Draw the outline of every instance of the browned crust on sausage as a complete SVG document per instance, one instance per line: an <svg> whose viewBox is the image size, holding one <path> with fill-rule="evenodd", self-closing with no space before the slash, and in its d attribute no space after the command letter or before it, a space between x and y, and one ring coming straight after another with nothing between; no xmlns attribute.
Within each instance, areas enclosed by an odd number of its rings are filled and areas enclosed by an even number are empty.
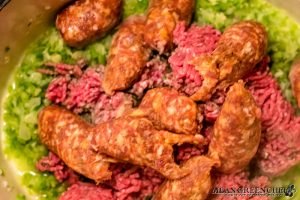
<svg viewBox="0 0 300 200"><path fill-rule="evenodd" d="M59 30L65 42L69 45L73 47L81 47L98 39L102 37L117 24L119 20L121 15L122 5L122 0L77 0L57 15L56 24L57 29Z"/></svg>
<svg viewBox="0 0 300 200"><path fill-rule="evenodd" d="M243 170L248 165L250 161L256 153L260 141L261 131L261 123L260 119L261 115L261 111L257 106L254 99L249 91L244 88L244 83L240 81L234 84L230 89L228 93L222 108L213 128L213 135L209 147L209 156L220 159L221 165L217 168L219 172L228 173L234 173Z"/></svg>
<svg viewBox="0 0 300 200"><path fill-rule="evenodd" d="M183 164L183 166L189 168L192 172L187 176L180 179L174 180L166 180L155 195L153 200L170 200L168 199L177 200L181 200L185 199L190 200L205 200L210 192L212 185L211 175L210 172L215 163L212 159L202 156L198 156L190 159Z"/></svg>
<svg viewBox="0 0 300 200"><path fill-rule="evenodd" d="M165 131L160 131L156 130L148 119L125 116L111 121L107 123L97 125L94 130L95 131L93 135L95 135L93 145L99 152L104 153L114 158L137 165L149 167L159 172L168 179L175 179L180 178L190 173L189 170L182 168L173 161L173 150L172 145L176 144L180 145L184 143L189 143L199 145L204 144L204 138L199 135L195 136L189 135L181 135L175 134Z"/></svg>
<svg viewBox="0 0 300 200"><path fill-rule="evenodd" d="M157 129L171 131L176 133L189 134L196 134L201 130L198 130L197 115L197 107L194 101L188 97L180 94L179 92L173 89L169 88L156 88L148 91L143 98L141 103L138 109L134 111L131 115L139 116L143 116L149 118Z"/></svg>
<svg viewBox="0 0 300 200"><path fill-rule="evenodd" d="M222 35L213 54L216 61L217 65L220 70L220 79L219 88L224 88L232 84L243 77L248 74L253 70L257 63L261 61L264 56L266 52L267 46L267 33L263 25L257 22L253 21L242 21L235 24L226 29Z"/></svg>
<svg viewBox="0 0 300 200"><path fill-rule="evenodd" d="M106 160L114 160L107 156L96 152L92 149L90 145L92 137L91 137L90 133L93 127L85 122L78 116L66 109L61 108L57 106L47 106L40 111L38 119L38 131L41 142L47 146L52 151L58 155L70 168L83 175L98 182L112 178L109 169L109 162Z"/></svg>
<svg viewBox="0 0 300 200"><path fill-rule="evenodd" d="M300 59L297 59L292 65L289 75L289 79L291 84L293 96L294 96L297 102L298 108L300 108Z"/></svg>
<svg viewBox="0 0 300 200"><path fill-rule="evenodd" d="M195 59L191 62L203 78L203 86L194 94L190 97L196 101L204 101L209 100L212 94L217 90L224 90L231 85L240 79L244 78L248 74L255 68L256 64L260 62L266 53L267 43L267 34L264 28L260 23L252 21L242 21L227 28L222 35L212 55L202 55Z"/></svg>
<svg viewBox="0 0 300 200"><path fill-rule="evenodd" d="M195 66L195 68L201 76L202 78L203 76L203 81L201 86L199 90L194 93L191 97L194 101L206 101L210 99L217 84L219 80L220 71L217 67L215 62L213 61L211 56L207 55L197 57L191 61L191 64Z"/></svg>
<svg viewBox="0 0 300 200"><path fill-rule="evenodd" d="M195 4L195 0L151 0L149 5L147 17L146 28L147 32L145 32L144 37L146 42L151 48L156 49L160 54L164 53L168 51L172 48L173 32L175 28L179 21L183 21L189 24L191 20Z"/></svg>
<svg viewBox="0 0 300 200"><path fill-rule="evenodd" d="M190 170L181 167L174 162L173 157L173 150L172 146L176 144L180 145L184 143L189 143L197 145L201 145L205 142L203 136L181 135L175 134L165 131L160 131L156 130L148 119L124 116L96 126L91 126L85 122L76 115L65 109L55 106L47 106L40 113L38 122L40 139L48 148L54 152L70 167L79 173L98 182L110 178L111 173L108 169L109 165L109 161L116 159L119 161L128 162L137 165L150 167L159 172L166 177L170 179L175 179L183 177L190 173Z"/></svg>
<svg viewBox="0 0 300 200"><path fill-rule="evenodd" d="M140 75L145 67L150 55L150 49L144 46L143 37L142 35L145 30L144 28L145 18L144 16L133 16L126 20L121 26L117 33L114 35L109 53L107 66L105 70L104 78L103 83L103 88L107 94L112 94L113 91L126 89L129 88Z"/></svg>

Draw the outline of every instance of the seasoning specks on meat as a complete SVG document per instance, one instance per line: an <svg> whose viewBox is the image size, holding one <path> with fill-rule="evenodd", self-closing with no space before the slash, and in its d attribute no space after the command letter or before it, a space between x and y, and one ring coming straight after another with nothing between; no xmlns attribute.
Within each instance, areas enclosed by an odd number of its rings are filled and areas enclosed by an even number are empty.
<svg viewBox="0 0 300 200"><path fill-rule="evenodd" d="M194 62L195 67L203 77L203 82L204 88L201 87L192 97L195 101L203 101L208 100L216 89L223 90L235 82L249 74L254 68L263 58L266 52L267 42L267 34L263 26L257 22L251 21L242 21L227 28L221 36L216 48L212 54L200 59L200 62Z"/></svg>
<svg viewBox="0 0 300 200"><path fill-rule="evenodd" d="M191 134L195 134L199 132L198 128L202 126L200 124L198 127L197 120L197 113L198 111L195 102L188 97L182 95L177 91L173 89L169 88L155 88L148 91L143 98L141 103L138 108L138 109L131 113L132 116L143 116L149 118L157 129L161 129L171 131L176 133Z"/></svg>
<svg viewBox="0 0 300 200"><path fill-rule="evenodd" d="M165 53L172 48L173 32L175 28L179 21L183 21L187 24L190 23L194 8L195 2L194 0L150 0L149 7L148 11L146 24L144 38L147 44L152 48L160 52L160 54Z"/></svg>
<svg viewBox="0 0 300 200"><path fill-rule="evenodd" d="M120 18L121 11L122 7L122 0L77 0L57 15L56 24L57 29L59 30L65 42L69 45L73 47L81 47L97 39L102 37L110 30L116 25Z"/></svg>
<svg viewBox="0 0 300 200"><path fill-rule="evenodd" d="M185 199L190 200L205 200L209 193L212 187L211 172L212 167L217 163L213 160L209 158L202 156L196 156L183 163L183 167L189 168L192 172L188 175L180 179L172 180L166 180L160 188L156 195L154 196L154 200L165 200L169 199L176 200L181 200Z"/></svg>
<svg viewBox="0 0 300 200"><path fill-rule="evenodd" d="M97 125L93 131L94 138L92 145L99 153L103 153L119 160L141 166L147 166L159 172L168 179L176 179L184 176L190 173L187 169L181 167L174 162L173 157L173 150L172 146L176 144L181 145L185 143L189 143L201 146L205 144L204 138L200 135L192 136L194 135L180 135L165 131L159 131L154 128L152 123L147 119L134 117L124 116L102 124Z"/></svg>
<svg viewBox="0 0 300 200"><path fill-rule="evenodd" d="M217 168L220 172L229 173L237 172L243 170L249 163L256 153L260 142L261 130L261 124L260 120L261 116L261 111L257 106L250 92L245 89L243 82L238 82L232 86L226 96L225 101L218 117L214 125L213 134L209 147L209 153L212 157L221 159L220 160L221 165Z"/></svg>
<svg viewBox="0 0 300 200"><path fill-rule="evenodd" d="M217 65L220 70L220 83L218 87L224 88L249 74L254 68L263 58L265 56L267 45L267 34L265 29L263 25L257 22L253 21L242 21L235 24L226 29L222 35L213 54L215 58Z"/></svg>
<svg viewBox="0 0 300 200"><path fill-rule="evenodd" d="M203 81L201 86L192 96L191 94L191 99L196 100L194 101L200 100L205 101L210 99L212 94L212 91L216 86L219 80L219 74L220 72L215 63L212 59L212 57L206 55L202 55L193 59L190 63L190 64L194 65L195 68L200 75L202 78L203 76Z"/></svg>
<svg viewBox="0 0 300 200"><path fill-rule="evenodd" d="M134 84L134 81L136 81L142 73L145 67L150 55L150 49L144 46L142 34L147 30L144 27L145 20L145 16L132 16L122 23L120 28L114 36L112 42L108 57L107 66L105 69L103 84L103 88L106 93L110 95L117 90L122 90L127 89Z"/></svg>
<svg viewBox="0 0 300 200"><path fill-rule="evenodd" d="M42 143L46 145L49 149L55 153L73 170L97 182L110 179L112 174L109 170L109 163L105 160L113 160L92 150L91 145L90 147L92 137L89 137L92 127L73 113L66 109L61 108L57 106L48 106L43 108L39 114L38 125L39 130L38 132Z"/></svg>
<svg viewBox="0 0 300 200"><path fill-rule="evenodd" d="M159 131L155 129L150 121L144 118L122 117L107 122L92 126L82 120L76 115L65 109L54 106L48 106L41 111L38 122L40 139L48 148L54 152L70 167L76 171L98 182L110 178L112 173L109 170L109 162L115 160L104 155L110 156L124 162L129 162L136 165L149 167L156 170L169 179L175 179L184 176L191 172L182 168L176 164L173 159L173 150L172 145L178 144L189 143L202 146L205 142L203 137L199 135L195 136L187 135L179 135L164 131Z"/></svg>

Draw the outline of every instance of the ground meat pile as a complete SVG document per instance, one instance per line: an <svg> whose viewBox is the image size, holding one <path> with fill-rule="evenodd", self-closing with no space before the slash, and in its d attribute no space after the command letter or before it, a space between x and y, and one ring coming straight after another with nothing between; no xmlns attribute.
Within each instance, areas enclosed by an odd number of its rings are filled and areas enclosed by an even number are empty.
<svg viewBox="0 0 300 200"><path fill-rule="evenodd" d="M295 116L293 107L288 101L284 99L277 82L273 77L269 69L268 64L269 59L265 58L263 62L258 66L258 70L247 78L249 89L260 107L262 111L262 124L263 132L260 147L257 155L258 165L262 172L268 175L277 176L282 174L300 161L300 117Z"/></svg>
<svg viewBox="0 0 300 200"><path fill-rule="evenodd" d="M112 189L107 188L102 186L98 186L94 184L90 183L87 183L79 182L75 184L74 184L68 188L66 192L65 192L60 196L59 200L73 200L78 199L78 200L82 199L91 200L113 200L115 199L112 192Z"/></svg>
<svg viewBox="0 0 300 200"><path fill-rule="evenodd" d="M58 156L51 152L48 152L50 153L46 156L42 158L36 163L36 167L39 171L44 172L52 172L57 180L60 182L66 181L70 184L73 184L78 182L79 178L77 174L71 169L64 164L64 163Z"/></svg>
<svg viewBox="0 0 300 200"><path fill-rule="evenodd" d="M140 98L143 96L146 89L150 89L156 87L164 86L165 84L165 80L168 73L168 69L167 62L162 59L158 57L156 57L148 62L147 62L146 66L147 66L140 78L132 87L129 91L134 94L138 97Z"/></svg>
<svg viewBox="0 0 300 200"><path fill-rule="evenodd" d="M104 66L102 65L88 68L82 72L80 67L76 65L68 65L59 63L57 64L51 64L59 75L54 78L49 85L46 92L46 98L54 103L63 105L74 112L79 114L84 113L91 113L90 121L96 124L100 122L105 122L121 115L127 110L132 108L134 102L131 95L123 92L117 92L111 96L106 95L102 87L102 81L104 70ZM80 70L74 77L73 69Z"/></svg>
<svg viewBox="0 0 300 200"><path fill-rule="evenodd" d="M111 167L111 169L113 172L112 179L106 183L108 185L112 187L114 191L114 195L115 199L120 200L140 199L141 200L148 196L152 196L153 194L158 188L162 183L164 179L159 173L151 169L147 168L141 168L128 164L116 164Z"/></svg>
<svg viewBox="0 0 300 200"><path fill-rule="evenodd" d="M108 121L125 113L136 106L132 94L141 100L147 89L164 86L172 87L190 96L202 86L202 78L196 70L189 63L195 56L212 53L222 33L210 26L201 27L193 25L187 30L185 24L181 23L176 28L174 32L174 43L178 46L168 59L157 56L149 61L140 79L129 89L125 92L117 92L111 96L107 96L101 88L104 66L99 66L86 68L82 62L75 65L58 64L48 63L55 70L39 70L43 73L56 75L47 89L46 96L53 103L62 105L79 114L88 114L90 121L95 124ZM251 75L245 79L248 87L262 111L262 124L263 130L261 142L256 158L257 165L263 174L276 176L285 172L300 160L300 118L295 116L293 108L283 97L276 81L272 76L268 67L268 58L265 58ZM61 195L60 200L83 199L112 200L119 200L142 199L155 193L164 180L162 176L150 168L142 168L128 164L111 164L111 169L113 173L112 180L96 185L90 182L85 183L78 181L72 185ZM217 91L208 102L198 103L199 117L198 121L203 125L201 132L210 142L213 125L218 116L225 99L227 93ZM221 174L214 174L216 181L214 187L232 188L245 187L265 187L269 185L268 178L264 176L257 176L250 180L249 172L225 175ZM41 159L36 165L39 170L53 172L56 178L60 181L68 180L70 176L70 171L56 155L50 152L49 156ZM199 149L189 144L174 148L174 157L176 162L180 164L194 156L207 153L207 148ZM213 195L208 199L221 200L257 199L264 200L268 197L233 197L221 195Z"/></svg>
<svg viewBox="0 0 300 200"><path fill-rule="evenodd" d="M181 22L176 28L173 33L174 38L174 42L177 46L177 47L168 60L172 69L172 74L170 82L171 86L178 90L190 95L194 94L201 87L202 83L202 78L199 74L194 68L193 65L189 64L192 59L196 56L203 54L210 54L216 47L216 45L220 37L221 33L217 30L209 26L200 27L193 24L187 31L185 24Z"/></svg>
<svg viewBox="0 0 300 200"><path fill-rule="evenodd" d="M211 98L210 100L203 103L198 104L198 109L202 112L204 117L204 121L208 123L209 124L213 124L216 120L218 116L222 106L225 100L226 94L224 91L217 91Z"/></svg>
<svg viewBox="0 0 300 200"><path fill-rule="evenodd" d="M156 57L147 63L147 67L143 73L139 81L134 84L130 92L140 97L142 97L146 89L162 86L172 87L186 94L191 95L195 93L202 85L202 78L199 74L189 62L196 56L203 54L210 53L216 48L216 44L220 37L221 33L210 26L199 27L193 24L188 30L184 23L180 23L173 32L174 42L177 47L168 60L168 63L163 58ZM171 69L167 68L169 63Z"/></svg>

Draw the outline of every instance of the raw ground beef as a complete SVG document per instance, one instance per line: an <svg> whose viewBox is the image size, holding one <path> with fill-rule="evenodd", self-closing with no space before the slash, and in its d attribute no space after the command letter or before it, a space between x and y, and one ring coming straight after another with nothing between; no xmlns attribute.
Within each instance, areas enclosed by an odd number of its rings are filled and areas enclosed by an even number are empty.
<svg viewBox="0 0 300 200"><path fill-rule="evenodd" d="M151 196L158 188L163 183L164 179L159 173L149 168L142 168L129 164L124 164L120 163L111 165L110 169L112 172L112 178L111 180L97 186L93 183L84 182L80 181L79 176L72 170L65 165L62 160L53 153L49 151L49 155L40 159L36 165L37 169L43 172L52 172L59 182L67 181L71 186L61 195L60 200L104 200L108 199L119 200L133 200L131 199L142 200L147 196Z"/></svg>
<svg viewBox="0 0 300 200"><path fill-rule="evenodd" d="M145 197L150 196L155 192L164 180L164 178L157 172L149 168L142 168L128 164L116 164L111 167L111 169L113 172L112 179L106 183L106 184L111 186L114 190L114 195L115 199L120 200L130 200L132 199L143 200Z"/></svg>
<svg viewBox="0 0 300 200"><path fill-rule="evenodd" d="M100 66L96 68L88 68L83 74L83 75L78 78L72 78L68 85L67 98L63 103L68 109L72 110L76 113L80 113L85 110L92 108L96 103L97 101L104 92L101 87L104 68L103 66Z"/></svg>
<svg viewBox="0 0 300 200"><path fill-rule="evenodd" d="M179 163L181 163L188 160L189 159L194 156L200 155L204 153L205 149L204 148L200 149L192 145L188 144L183 144L183 145L176 148L175 149L175 161Z"/></svg>
<svg viewBox="0 0 300 200"><path fill-rule="evenodd" d="M132 87L129 91L129 92L134 94L138 97L140 98L143 96L146 89L150 89L156 87L164 86L164 80L165 80L168 73L167 63L163 60L158 57L157 57L147 62L146 66L147 66L141 77Z"/></svg>
<svg viewBox="0 0 300 200"><path fill-rule="evenodd" d="M67 96L67 91L69 80L69 78L64 76L61 76L54 78L49 85L46 92L46 98L53 102L57 104L62 103L66 100Z"/></svg>
<svg viewBox="0 0 300 200"><path fill-rule="evenodd" d="M168 70L168 63L159 57L156 57L147 63L147 67L143 73L139 81L136 82L130 90L130 92L136 95L140 98L142 97L146 89L163 86L173 87L177 90L189 95L193 94L202 86L202 78L199 74L189 62L196 56L207 53L211 53L216 48L216 44L219 39L221 34L218 30L214 29L210 26L201 27L193 25L187 30L184 23L180 23L173 32L174 38L174 42L177 46L177 47L168 60L172 71Z"/></svg>
<svg viewBox="0 0 300 200"><path fill-rule="evenodd" d="M77 67L69 67L73 65L66 65L59 63L55 65L59 67L60 71L57 70L58 76L53 79L49 85L46 92L46 98L54 103L63 105L74 112L78 114L87 112L91 114L91 119L92 123L96 124L101 122L105 122L115 117L121 116L123 113L132 108L134 101L131 95L121 92L117 92L113 95L109 96L105 94L102 88L102 79L104 71L104 66L100 65L95 67L90 67L81 73L77 73L77 76L70 76L74 74L72 70ZM71 69L70 73L66 72ZM66 67L64 70L61 68ZM43 70L38 71L44 72Z"/></svg>
<svg viewBox="0 0 300 200"><path fill-rule="evenodd" d="M93 123L97 124L102 122L106 122L116 117L119 117L130 110L131 110L134 103L132 98L130 94L128 94L121 92L116 92L113 96L109 96L104 94L100 95L100 96L93 108L91 110L91 119Z"/></svg>
<svg viewBox="0 0 300 200"><path fill-rule="evenodd" d="M47 156L43 157L36 163L36 167L39 171L44 172L52 172L57 180L60 182L66 181L70 184L74 184L74 183L78 182L79 178L77 174L74 171L64 164L64 163L58 156L51 152L49 152L49 154Z"/></svg>
<svg viewBox="0 0 300 200"><path fill-rule="evenodd" d="M204 117L204 121L210 124L214 124L218 116L222 106L224 102L226 97L226 93L222 91L217 91L211 98L210 100L203 103L199 103L198 105L198 109L202 112Z"/></svg>
<svg viewBox="0 0 300 200"><path fill-rule="evenodd" d="M244 171L239 173L231 174L217 174L216 176L216 180L214 184L213 189L216 188L228 189L232 188L236 189L241 188L249 188L258 187L262 188L270 186L270 184L269 179L265 176L258 176L251 180L249 180L249 172ZM221 194L213 194L215 195L211 195L208 199L213 200L270 200L271 198L267 196L237 196L233 196Z"/></svg>
<svg viewBox="0 0 300 200"><path fill-rule="evenodd" d="M51 69L38 69L38 71L44 74L55 75L59 74L62 75L68 75L81 76L83 72L82 73L82 68L86 66L86 64L85 60L82 59L77 62L77 63L73 65L62 63L53 63L51 62L45 63L45 66L53 68Z"/></svg>
<svg viewBox="0 0 300 200"><path fill-rule="evenodd" d="M258 68L256 72L252 74L247 78L247 82L249 89L262 111L262 126L263 132L260 146L257 155L257 160L260 170L264 173L271 176L277 176L284 173L293 166L297 164L300 160L300 118L294 115L294 110L292 106L288 101L284 99L277 82L273 77L268 67L268 58L265 58Z"/></svg>
<svg viewBox="0 0 300 200"><path fill-rule="evenodd" d="M300 117L295 117L292 106L283 98L278 85L267 67L268 60L266 57L261 63L257 71L246 78L247 84L257 103L262 108L262 118L263 134L256 160L262 172L269 175L280 175L300 160ZM91 67L84 70L84 64L70 65L52 63L47 65L53 67L55 71L39 70L43 73L58 75L50 83L45 96L54 103L63 105L76 113L82 114L88 112L93 123L104 122L122 114L133 107L134 102L130 94L122 92L117 92L112 96L107 96L101 86L104 68L103 66ZM203 54L210 53L216 48L216 44L220 37L220 32L209 26L201 27L193 25L187 30L184 24L179 24L174 31L174 43L178 46L166 62L165 58L155 57L147 63L147 67L140 78L127 92L134 94L140 99L147 89L163 86L172 87L188 95L192 94L200 88L203 79L189 63L194 57ZM112 164L111 169L113 173L112 179L97 186L95 184L78 182L73 185L61 195L60 200L83 199L87 200L102 199L124 200L141 199L155 192L165 179L154 170L147 168L142 168L128 164ZM201 112L198 118L198 122L204 122L202 133L209 142L212 135L212 128L227 94L218 92L209 101L197 105ZM258 176L250 181L248 172L242 172L237 174L221 175L216 175L217 179L214 187L266 187L269 183L265 176ZM36 164L39 170L53 172L58 180L62 181L69 178L68 169L62 161L51 152L48 157L42 159ZM185 145L174 148L175 162L180 163L189 159L193 156L204 154L208 149L199 149L191 145ZM238 198L221 195L215 195L208 198L216 200L239 200L243 199L260 200L269 199L265 197L244 197Z"/></svg>
<svg viewBox="0 0 300 200"><path fill-rule="evenodd" d="M169 84L176 89L181 91L189 95L193 94L201 87L203 78L199 74L189 62L195 57L204 54L210 54L216 47L216 45L220 37L221 33L217 30L209 26L200 27L195 25L193 25L187 30L184 23L180 23L176 28L173 33L174 38L174 42L177 46L177 47L168 60L172 69L172 73L170 77Z"/></svg>
<svg viewBox="0 0 300 200"><path fill-rule="evenodd" d="M113 196L112 190L102 186L96 186L95 184L89 183L84 183L80 182L75 184L70 187L60 196L59 200L115 200L115 198Z"/></svg>

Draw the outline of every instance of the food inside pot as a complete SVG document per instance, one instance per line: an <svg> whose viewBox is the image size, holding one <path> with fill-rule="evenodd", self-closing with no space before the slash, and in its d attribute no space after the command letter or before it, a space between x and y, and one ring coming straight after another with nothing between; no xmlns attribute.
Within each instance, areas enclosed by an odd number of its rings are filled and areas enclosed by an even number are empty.
<svg viewBox="0 0 300 200"><path fill-rule="evenodd" d="M121 5L119 0L110 5L104 0L78 0L59 13L55 24L27 49L8 89L8 95L5 101L3 151L22 173L21 182L29 193L43 199L115 199L119 200L132 199L240 199L240 197L223 194L213 194L214 188L246 188L297 185L296 180L290 178L290 174L299 174L297 168L300 158L299 140L300 124L288 77L290 67L300 51L300 26L283 11L262 0L246 1L224 1L220 2L199 0L153 1L142 0L127 0ZM297 76L291 70L290 77L296 98ZM273 199L272 195L253 196L247 195L246 199ZM106 12L92 13L96 8Z"/></svg>

